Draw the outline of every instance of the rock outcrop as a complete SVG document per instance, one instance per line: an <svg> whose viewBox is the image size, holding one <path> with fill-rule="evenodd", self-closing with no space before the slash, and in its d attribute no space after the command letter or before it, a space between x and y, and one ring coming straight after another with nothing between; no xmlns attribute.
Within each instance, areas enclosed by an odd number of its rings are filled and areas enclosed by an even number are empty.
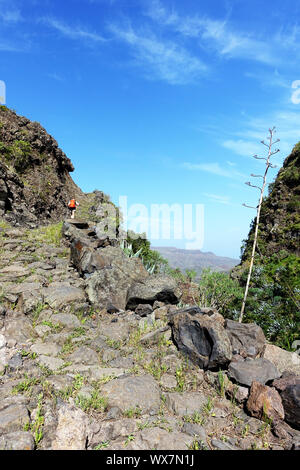
<svg viewBox="0 0 300 470"><path fill-rule="evenodd" d="M79 187L74 183L70 175L74 168L71 162L60 148L54 138L49 135L41 125L17 114L4 106L0 106L0 215L12 224L34 226L63 219L67 212L66 205L71 197L82 198L83 194Z"/></svg>
<svg viewBox="0 0 300 470"><path fill-rule="evenodd" d="M299 247L299 200L300 188L299 184L300 178L300 142L294 148L289 156L284 161L283 166L278 173L275 182L270 185L270 189L269 196L263 200L260 217L260 224L259 245L260 255L267 257L282 250L298 255L300 254ZM254 231L254 223L249 233L241 261L243 263L249 259L252 247L252 243Z"/></svg>

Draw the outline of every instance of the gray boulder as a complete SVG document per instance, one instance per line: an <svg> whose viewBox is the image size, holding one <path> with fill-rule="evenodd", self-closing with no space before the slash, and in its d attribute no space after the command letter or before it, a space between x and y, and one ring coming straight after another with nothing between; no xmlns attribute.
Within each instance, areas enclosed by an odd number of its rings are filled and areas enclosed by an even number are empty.
<svg viewBox="0 0 300 470"><path fill-rule="evenodd" d="M288 424L294 428L300 430L300 377L292 373L286 373L279 379L274 381L273 385L279 392L281 397L284 410L285 414L285 419Z"/></svg>
<svg viewBox="0 0 300 470"><path fill-rule="evenodd" d="M160 404L160 390L158 385L151 375L143 375L139 376L128 376L120 377L109 382L102 387L102 394L108 397L108 407L118 407L124 412L130 409L135 409L137 406L143 412L158 412Z"/></svg>
<svg viewBox="0 0 300 470"><path fill-rule="evenodd" d="M32 434L29 432L21 431L10 433L0 436L0 450L17 450L21 451L28 450L35 450L35 443Z"/></svg>
<svg viewBox="0 0 300 470"><path fill-rule="evenodd" d="M249 357L253 358L260 357L263 353L266 342L265 336L262 329L254 323L250 324L246 324L237 322L227 319L225 323L225 328L228 335L230 339L232 346L233 353L241 355L243 357Z"/></svg>
<svg viewBox="0 0 300 470"><path fill-rule="evenodd" d="M11 404L0 409L0 434L5 433L22 430L23 427L30 422L29 412L25 405L16 403L17 404Z"/></svg>
<svg viewBox="0 0 300 470"><path fill-rule="evenodd" d="M83 304L85 301L85 294L83 290L79 288L69 285L65 283L61 283L57 282L47 288L43 289L44 303L48 304L52 308L57 309L68 306L74 304Z"/></svg>
<svg viewBox="0 0 300 470"><path fill-rule="evenodd" d="M176 392L166 393L166 405L170 411L173 411L176 415L181 416L190 416L196 413L202 413L203 407L207 404L208 398L203 393L197 392L187 392L183 394Z"/></svg>
<svg viewBox="0 0 300 470"><path fill-rule="evenodd" d="M296 384L287 386L283 392L281 393L281 397L284 410L285 414L285 419L288 424L294 428L300 431L300 381Z"/></svg>
<svg viewBox="0 0 300 470"><path fill-rule="evenodd" d="M192 315L184 311L182 311L172 316L170 323L172 328L172 332L175 343L182 352L188 355L191 360L202 368L207 368L211 369L219 366L223 366L229 363L232 357L231 343L226 331L220 323L214 321L211 317L197 313Z"/></svg>
<svg viewBox="0 0 300 470"><path fill-rule="evenodd" d="M136 258L128 258L124 253L121 248L108 246L108 247L101 249L101 260L102 266L98 265L98 270L93 273L87 280L87 284L86 291L90 301L94 305L101 308L105 308L113 306L118 309L125 310L126 306L128 291L133 283L142 280L146 280L149 276L140 259Z"/></svg>
<svg viewBox="0 0 300 470"><path fill-rule="evenodd" d="M275 379L280 377L280 374L275 366L269 361L266 359L261 358L257 359L251 360L250 359L242 361L235 362L231 362L228 369L229 376L235 380L238 383L242 385L251 386L253 381L260 382L258 383L264 384Z"/></svg>
<svg viewBox="0 0 300 470"><path fill-rule="evenodd" d="M140 280L132 285L128 293L126 308L132 310L133 310L140 304L148 304L153 305L155 301L159 301L171 304L178 304L182 294L175 279L169 276L163 275L153 275L144 280Z"/></svg>

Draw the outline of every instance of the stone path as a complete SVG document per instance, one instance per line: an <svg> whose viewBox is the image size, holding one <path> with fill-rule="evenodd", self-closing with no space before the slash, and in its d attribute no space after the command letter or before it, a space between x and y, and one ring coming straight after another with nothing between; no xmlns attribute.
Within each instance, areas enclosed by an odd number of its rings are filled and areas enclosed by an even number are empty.
<svg viewBox="0 0 300 470"><path fill-rule="evenodd" d="M69 251L67 246L57 247L47 243L33 243L25 230L19 229L0 233L0 283L0 449L111 449L118 450L159 449L209 449L290 449L300 444L299 432L283 423L274 430L271 424L245 414L245 395L242 388L232 383L225 372L205 372L191 362L178 351L172 340L167 314L176 307L160 303L154 311L143 317L130 310L110 314L89 304L85 288L86 282L69 263Z"/></svg>

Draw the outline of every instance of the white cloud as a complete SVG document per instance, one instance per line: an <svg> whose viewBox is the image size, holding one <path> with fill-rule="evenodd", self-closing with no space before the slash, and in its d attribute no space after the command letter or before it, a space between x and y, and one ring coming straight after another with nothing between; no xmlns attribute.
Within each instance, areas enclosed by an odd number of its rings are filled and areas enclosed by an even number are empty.
<svg viewBox="0 0 300 470"><path fill-rule="evenodd" d="M175 10L169 11L157 0L152 2L151 7L147 13L152 19L161 25L171 28L182 35L191 38L198 38L200 46L207 46L215 51L222 56L230 58L236 58L252 60L269 64L279 63L279 59L276 48L274 48L271 41L266 42L264 38L258 38L257 31L255 34L238 31L233 28L226 19L222 21L212 19L206 16L197 16L192 17L186 16L180 16Z"/></svg>
<svg viewBox="0 0 300 470"><path fill-rule="evenodd" d="M259 62L268 65L291 64L291 60L296 64L300 56L300 26L296 24L278 28L274 25L271 34L268 28L256 30L247 31L242 30L226 17L222 20L217 20L205 15L197 15L191 16L185 15L181 15L175 10L165 8L159 0L152 0L151 4L146 13L153 21L161 26L169 28L187 38L198 39L199 47L203 49L213 50L222 57L232 59L244 59Z"/></svg>
<svg viewBox="0 0 300 470"><path fill-rule="evenodd" d="M277 111L272 114L260 117L250 118L248 120L244 125L245 131L238 134L244 136L242 137L250 138L259 143L260 141L265 139L268 135L268 128L275 126L276 128L276 132L275 137L280 139L280 141L277 145L281 152L276 159L276 164L290 153L293 147L300 139L300 108L298 112L286 111ZM261 145L260 153L264 150Z"/></svg>
<svg viewBox="0 0 300 470"><path fill-rule="evenodd" d="M10 23L17 23L23 20L22 19L22 18L20 10L16 9L1 9L0 12L0 17L1 21L7 24Z"/></svg>
<svg viewBox="0 0 300 470"><path fill-rule="evenodd" d="M230 197L228 196L223 196L215 194L207 193L203 193L204 196L208 198L214 202L217 202L223 204L229 205L230 203Z"/></svg>
<svg viewBox="0 0 300 470"><path fill-rule="evenodd" d="M103 42L107 40L100 35L94 32L88 31L80 27L73 27L66 24L57 19L48 17L41 20L49 26L53 28L58 31L65 36L71 39L79 39L86 40L94 42Z"/></svg>
<svg viewBox="0 0 300 470"><path fill-rule="evenodd" d="M247 141L239 139L240 140L227 140L222 143L222 146L230 150L231 150L238 155L245 156L252 156L256 154L260 153L261 149L260 145L256 143L251 141Z"/></svg>
<svg viewBox="0 0 300 470"><path fill-rule="evenodd" d="M193 171L202 171L210 173L219 176L230 178L238 179L245 178L245 175L237 171L230 170L222 168L217 162L215 163L199 163L197 164L188 162L184 162L182 165L183 168Z"/></svg>
<svg viewBox="0 0 300 470"><path fill-rule="evenodd" d="M285 89L290 89L291 85L290 80L287 78L281 75L276 69L273 73L273 71L269 73L264 71L265 72L259 71L261 72L246 72L245 75L246 77L254 79L258 81L259 81L262 86L270 88L271 87L277 87Z"/></svg>
<svg viewBox="0 0 300 470"><path fill-rule="evenodd" d="M64 80L64 78L60 76L60 75L55 72L47 74L48 77L54 79L56 81L63 82Z"/></svg>
<svg viewBox="0 0 300 470"><path fill-rule="evenodd" d="M158 78L166 81L171 84L183 84L193 82L207 71L208 67L199 59L189 53L186 49L171 41L166 41L160 40L152 33L143 31L139 32L134 31L132 27L128 27L123 29L115 25L110 25L110 30L116 38L128 44L132 49L138 65L143 66L150 66L152 75L147 74L147 78Z"/></svg>

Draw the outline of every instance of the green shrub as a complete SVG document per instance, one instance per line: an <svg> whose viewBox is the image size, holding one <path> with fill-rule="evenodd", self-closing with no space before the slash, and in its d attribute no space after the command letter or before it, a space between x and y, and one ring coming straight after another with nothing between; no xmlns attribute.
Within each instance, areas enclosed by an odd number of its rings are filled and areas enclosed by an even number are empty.
<svg viewBox="0 0 300 470"><path fill-rule="evenodd" d="M262 259L262 263L254 267L249 296L246 306L246 312L244 318L246 322L254 322L261 326L268 340L288 350L292 350L292 344L295 340L300 338L299 330L300 318L300 259L296 255L292 255L282 250L280 253L275 254L270 257ZM245 282L246 273L244 273L242 282Z"/></svg>
<svg viewBox="0 0 300 470"><path fill-rule="evenodd" d="M150 249L150 243L147 239L145 234L136 234L132 231L127 231L127 238L125 244L124 251L128 250L131 256L135 256L140 258L148 272L152 274L156 274L165 270L168 265L168 261L161 256L158 252Z"/></svg>
<svg viewBox="0 0 300 470"><path fill-rule="evenodd" d="M243 295L243 290L239 285L238 281L230 278L229 274L222 272L214 272L209 268L207 268L202 271L199 285L200 299L200 306L205 307L212 307L217 309L222 314L233 319L241 303Z"/></svg>
<svg viewBox="0 0 300 470"><path fill-rule="evenodd" d="M12 145L8 145L0 141L0 153L4 158L9 165L13 165L15 169L18 173L22 173L27 169L30 164L30 154L32 150L31 146L28 142L21 140L16 140Z"/></svg>

